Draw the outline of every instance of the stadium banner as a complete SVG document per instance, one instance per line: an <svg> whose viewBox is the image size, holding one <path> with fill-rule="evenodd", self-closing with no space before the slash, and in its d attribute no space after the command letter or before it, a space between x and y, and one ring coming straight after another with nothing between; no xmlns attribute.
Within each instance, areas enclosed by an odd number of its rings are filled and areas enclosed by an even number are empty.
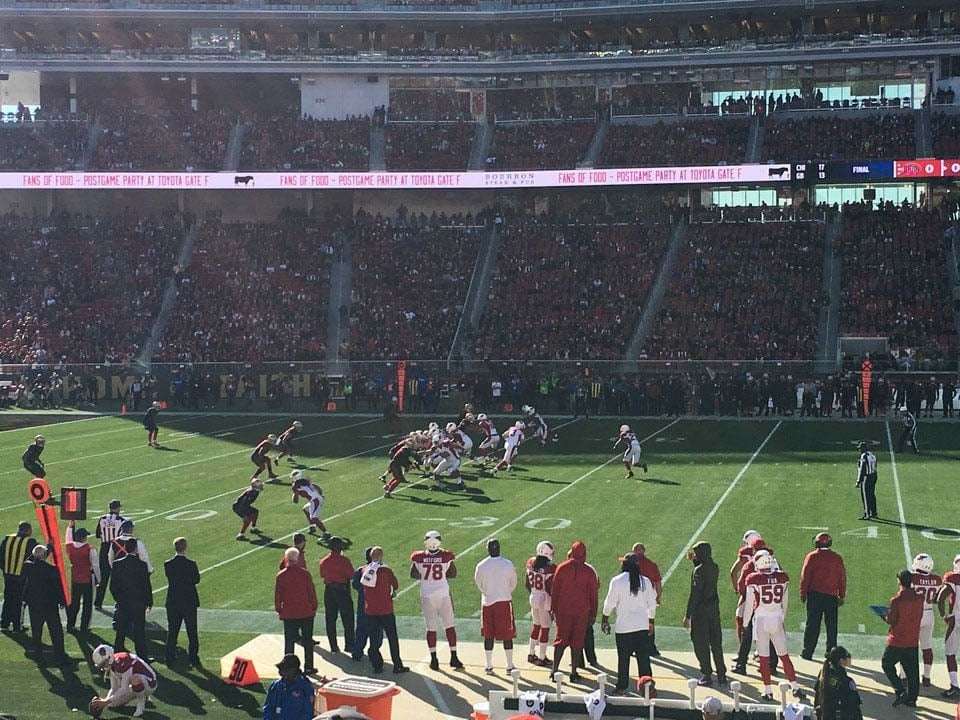
<svg viewBox="0 0 960 720"><path fill-rule="evenodd" d="M960 159L932 159L925 159L894 161L894 174L895 178L909 179L928 178L955 177L960 176Z"/></svg>
<svg viewBox="0 0 960 720"><path fill-rule="evenodd" d="M475 189L573 187L599 186L791 182L790 165L747 164L743 165L713 166L513 171L467 172L341 172L337 173L300 171L272 172L50 172L0 173L0 190L60 189L77 190L210 190L413 189Z"/></svg>

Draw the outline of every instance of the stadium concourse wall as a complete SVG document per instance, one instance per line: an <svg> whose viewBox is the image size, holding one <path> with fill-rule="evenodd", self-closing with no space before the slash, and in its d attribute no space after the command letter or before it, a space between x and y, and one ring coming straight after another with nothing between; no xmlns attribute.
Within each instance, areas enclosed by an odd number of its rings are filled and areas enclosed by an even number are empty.
<svg viewBox="0 0 960 720"><path fill-rule="evenodd" d="M22 410L67 408L110 413L133 409L131 386L135 379L151 375L156 381L155 398L165 402L168 410L228 412L383 413L385 399L400 394L397 383L398 362L376 361L337 363L340 372L333 372L333 364L315 361L254 363L157 363L141 366L114 364L0 365L0 410L17 407ZM529 387L519 394L510 387L512 379L555 382L563 390L572 382L599 383L615 378L641 376L648 378L688 375L695 379L720 376L788 376L796 382L824 376L815 370L815 361L638 361L625 368L622 361L481 361L451 366L445 361L405 361L404 403L406 412L457 412L465 402L474 402L478 384L484 398L489 397L489 383L496 378L503 383L502 407L489 410L511 412L523 402L546 403L551 415L558 405L572 409L572 398L566 390L543 397ZM21 383L30 388L38 381L48 381L55 372L64 380L73 374L85 388L95 388L95 403L84 389L78 402L59 397L55 403L16 403L16 390ZM902 380L956 379L955 370L906 372L891 370L884 374L893 385ZM189 389L192 378L202 378L203 388L198 396ZM243 392L242 378L253 379L252 393ZM433 394L416 397L432 382ZM239 389L230 398L231 377ZM353 388L350 398L344 391L348 383ZM139 409L144 409L148 398L142 398Z"/></svg>

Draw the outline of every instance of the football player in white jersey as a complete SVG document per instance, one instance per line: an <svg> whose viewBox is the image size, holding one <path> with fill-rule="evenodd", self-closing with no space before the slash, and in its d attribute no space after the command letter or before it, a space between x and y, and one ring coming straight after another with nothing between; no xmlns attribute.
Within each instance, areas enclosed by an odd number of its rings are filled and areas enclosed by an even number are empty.
<svg viewBox="0 0 960 720"><path fill-rule="evenodd" d="M529 643L528 663L545 667L552 667L552 661L546 659L546 649L548 644L552 622L549 585L557 566L553 563L554 547L549 541L541 541L536 548L536 555L527 560L525 585L529 593L529 600L531 608L532 625Z"/></svg>
<svg viewBox="0 0 960 720"><path fill-rule="evenodd" d="M292 483L292 502L297 503L299 497L307 500L302 509L310 527L309 532L313 535L318 528L322 532L322 537L318 542L328 541L331 536L326 527L319 517L320 511L325 501L322 491L319 487L306 478L302 470L294 470L290 475Z"/></svg>
<svg viewBox="0 0 960 720"><path fill-rule="evenodd" d="M934 565L933 559L929 554L921 553L915 557L912 568L912 586L916 593L923 597L923 613L920 627L919 640L919 645L922 655L922 687L931 687L931 675L933 660L933 651L934 609L942 582L941 576L933 573Z"/></svg>
<svg viewBox="0 0 960 720"><path fill-rule="evenodd" d="M623 463L627 471L626 479L634 478L633 467L640 467L646 474L648 470L647 464L640 461L641 453L641 447L638 439L636 435L627 424L620 425L619 435L613 447L616 451L622 442L625 447L623 458Z"/></svg>
<svg viewBox="0 0 960 720"><path fill-rule="evenodd" d="M493 423L486 414L481 413L477 417L477 423L480 429L484 434L484 439L479 445L477 455L472 459L475 464L485 465L487 461L487 456L498 448L500 441L499 433Z"/></svg>
<svg viewBox="0 0 960 720"><path fill-rule="evenodd" d="M447 425L444 433L440 439L438 453L439 461L433 469L434 489L442 488L441 475L447 473L457 488L464 488L464 482L460 474L461 456L463 452L463 446L456 425L452 422Z"/></svg>
<svg viewBox="0 0 960 720"><path fill-rule="evenodd" d="M513 463L517 455L519 445L523 442L524 438L525 424L521 421L517 421L512 427L508 429L504 435L504 454L503 458L495 467L491 473L495 476L499 470L504 470L512 471Z"/></svg>
<svg viewBox="0 0 960 720"><path fill-rule="evenodd" d="M960 595L960 553L954 557L952 572L948 572L943 579L943 584L938 592L937 599L939 613L946 624L944 643L945 657L950 684L949 688L940 694L946 698L956 699L960 697L960 683L958 683L958 674L957 655L960 650L960 631L957 627L960 616L960 603L958 599Z"/></svg>
<svg viewBox="0 0 960 720"><path fill-rule="evenodd" d="M755 616L754 629L760 660L760 670L764 686L763 700L773 701L773 692L769 654L771 643L779 658L785 675L791 686L795 697L802 698L803 694L799 689L793 664L788 653L784 621L788 603L788 576L778 569L774 556L767 552L757 555L754 561L755 571L745 579L746 597L743 622L746 628Z"/></svg>
<svg viewBox="0 0 960 720"><path fill-rule="evenodd" d="M433 670L439 670L439 662L437 656L437 634L441 624L444 629L451 653L450 666L455 669L463 669L464 666L457 656L457 639L453 609L448 581L457 577L457 569L454 563L455 557L453 553L442 548L442 539L439 531L431 530L426 533L424 539L425 550L415 552L411 554L410 578L419 581L422 611L426 627L426 639L431 658L429 667Z"/></svg>

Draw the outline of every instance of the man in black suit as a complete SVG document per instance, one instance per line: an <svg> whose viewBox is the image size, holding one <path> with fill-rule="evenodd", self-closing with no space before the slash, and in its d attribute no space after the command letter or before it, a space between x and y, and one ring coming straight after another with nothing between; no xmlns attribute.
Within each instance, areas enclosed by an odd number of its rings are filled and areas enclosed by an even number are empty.
<svg viewBox="0 0 960 720"><path fill-rule="evenodd" d="M123 650L126 637L128 624L132 625L136 654L146 662L150 662L147 650L145 631L146 613L152 606L152 588L148 566L138 557L138 540L131 538L125 541L125 554L113 563L110 588L117 604L117 610L115 616L116 635L114 646L117 651Z"/></svg>
<svg viewBox="0 0 960 720"><path fill-rule="evenodd" d="M25 562L23 574L24 578L23 599L29 610L31 632L36 661L41 666L45 665L42 646L42 634L44 624L48 627L57 665L66 665L72 662L65 654L63 628L61 622L59 609L66 605L63 589L57 569L47 561L48 552L46 547L37 544L32 551L30 559Z"/></svg>
<svg viewBox="0 0 960 720"><path fill-rule="evenodd" d="M188 638L188 654L191 667L201 667L197 629L197 610L199 606L199 599L196 587L201 578L196 562L186 557L187 541L181 537L174 541L175 556L165 562L164 568L168 584L168 591L166 597L166 611L168 628L165 649L165 662L169 664L173 663L181 624L185 624Z"/></svg>

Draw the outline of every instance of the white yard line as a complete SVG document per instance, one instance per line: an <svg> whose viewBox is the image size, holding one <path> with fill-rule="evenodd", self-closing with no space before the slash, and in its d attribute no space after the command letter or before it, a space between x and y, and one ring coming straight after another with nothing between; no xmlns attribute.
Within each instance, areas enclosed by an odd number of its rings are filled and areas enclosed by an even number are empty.
<svg viewBox="0 0 960 720"><path fill-rule="evenodd" d="M241 449L161 468L95 484L86 486L88 490L149 476L220 459L244 453L250 453L251 449L246 447ZM347 425L331 428L302 436L301 440L307 438L326 434L380 421L382 419L378 417ZM0 512L26 506L32 506L32 502L28 501L0 508Z"/></svg>
<svg viewBox="0 0 960 720"><path fill-rule="evenodd" d="M899 515L903 545L907 567L912 567L913 555L910 546L900 485L898 471L889 422L885 422L886 434L897 503Z"/></svg>
<svg viewBox="0 0 960 720"><path fill-rule="evenodd" d="M56 465L60 465L115 454L139 450L141 450L146 446L141 442L134 446L116 449L84 456L75 457L62 460L45 463L44 468ZM198 432L183 432L168 436L165 442L171 443L204 435L204 433ZM272 421L268 420L263 420L258 422L232 427L233 431L265 424ZM4 475L12 473L20 473L24 472L23 467L5 471L0 471L0 475Z"/></svg>
<svg viewBox="0 0 960 720"><path fill-rule="evenodd" d="M782 419L773 428L732 481L707 515L701 524L695 531L683 549L663 576L662 585L666 583L687 555L687 554L728 497L770 440L782 424Z"/></svg>
<svg viewBox="0 0 960 720"><path fill-rule="evenodd" d="M143 432L142 425L138 422L128 424L124 427L72 436L58 440L58 444L91 438L108 434L114 434L120 432L128 432L132 431ZM170 425L199 417L198 414L180 416L166 421L164 425ZM0 448L0 452L15 451L23 452L24 447L21 443L20 445ZM89 419L115 419L119 416L97 416ZM69 424L75 422L79 422L82 420L73 420L62 423L53 423L54 426ZM33 426L30 428L19 428L22 430L32 430L43 426ZM11 430L2 432L13 432Z"/></svg>
<svg viewBox="0 0 960 720"><path fill-rule="evenodd" d="M524 519L540 508L574 487L585 479L623 457L621 452L580 476L554 493L522 513L472 545L463 550L456 553L457 558L465 556L482 546L488 541ZM645 442L657 436L679 422L681 418L677 418L665 426L644 438L640 442ZM396 597L400 597L414 588L418 587L418 583L412 583L398 592Z"/></svg>
<svg viewBox="0 0 960 720"><path fill-rule="evenodd" d="M200 570L201 575L224 566L248 556L256 552L269 547L274 543L288 540L298 533L306 532L310 526L306 526L278 538L272 538L270 543L256 546L244 552L226 559L220 562ZM360 504L324 519L325 523L347 515L384 499L384 495L379 495ZM422 478L395 491L394 496L406 490L417 486L431 478ZM166 585L154 591L155 596L167 590L170 586Z"/></svg>
<svg viewBox="0 0 960 720"><path fill-rule="evenodd" d="M439 712L445 716L451 718L455 717L451 712L450 708L446 701L440 692L436 684L425 671L430 661L430 655L428 654L425 659L422 659L415 668L415 673L422 678Z"/></svg>
<svg viewBox="0 0 960 720"><path fill-rule="evenodd" d="M144 522L151 519L183 510L214 500L237 493L249 487L249 484L200 500L168 510L158 512L140 519L135 519L138 526ZM324 467L336 464L341 462L386 448L391 447L395 444L391 442L386 444L360 451L350 455L333 459L320 464L318 467Z"/></svg>

